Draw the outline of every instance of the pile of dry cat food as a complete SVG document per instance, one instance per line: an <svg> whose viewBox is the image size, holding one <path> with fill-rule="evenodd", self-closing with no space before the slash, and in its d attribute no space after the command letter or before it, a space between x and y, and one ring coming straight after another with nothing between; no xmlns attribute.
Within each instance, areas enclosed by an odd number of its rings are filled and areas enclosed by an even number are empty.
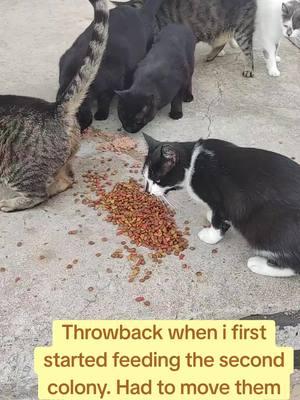
<svg viewBox="0 0 300 400"><path fill-rule="evenodd" d="M106 192L103 187L103 182L100 177L90 172L85 175L86 180L90 182L90 189L98 195L97 200L90 201L89 205L95 208L103 208L109 213L105 220L118 226L117 235L124 235L129 237L133 243L139 246L143 246L155 251L154 257L159 258L172 254L178 255L188 247L188 242L183 233L177 228L173 212L163 203L157 198L145 192L142 188L136 181L132 179L128 182L117 183L111 192Z"/></svg>
<svg viewBox="0 0 300 400"><path fill-rule="evenodd" d="M117 235L126 235L139 246L143 246L161 253L162 255L173 254L179 255L179 253L187 248L188 244L182 232L178 230L174 218L174 214L158 199L146 193L136 181L132 180L128 182L118 183L111 192L103 195L99 203L109 212L107 221L119 226Z"/></svg>

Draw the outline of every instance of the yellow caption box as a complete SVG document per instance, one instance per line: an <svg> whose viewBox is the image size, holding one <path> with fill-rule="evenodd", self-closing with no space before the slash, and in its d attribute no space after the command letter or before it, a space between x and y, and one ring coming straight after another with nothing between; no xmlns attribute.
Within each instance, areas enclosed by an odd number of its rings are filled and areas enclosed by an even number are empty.
<svg viewBox="0 0 300 400"><path fill-rule="evenodd" d="M275 323L271 321L54 321L53 326L53 346L36 348L35 353L35 370L39 378L39 400L58 399L99 399L118 400L136 399L141 400L174 399L209 400L236 399L259 400L288 400L290 396L290 375L293 371L293 348L278 348L275 343Z"/></svg>

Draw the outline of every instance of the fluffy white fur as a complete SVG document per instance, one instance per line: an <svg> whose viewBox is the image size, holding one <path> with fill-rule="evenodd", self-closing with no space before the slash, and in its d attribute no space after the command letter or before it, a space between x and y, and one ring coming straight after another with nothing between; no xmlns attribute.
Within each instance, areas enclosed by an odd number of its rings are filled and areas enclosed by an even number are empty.
<svg viewBox="0 0 300 400"><path fill-rule="evenodd" d="M257 10L256 25L255 38L263 50L268 72L270 76L280 76L280 72L278 68L277 63L280 59L277 54L278 52L280 41L283 35L282 14L282 0L257 0Z"/></svg>

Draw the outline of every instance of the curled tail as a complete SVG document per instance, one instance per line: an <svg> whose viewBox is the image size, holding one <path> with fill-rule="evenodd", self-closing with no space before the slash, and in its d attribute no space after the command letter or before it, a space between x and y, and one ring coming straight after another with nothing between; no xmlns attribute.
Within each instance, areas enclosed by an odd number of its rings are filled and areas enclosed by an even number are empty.
<svg viewBox="0 0 300 400"><path fill-rule="evenodd" d="M107 0L88 0L94 6L94 21L92 37L88 49L87 54L83 61L83 63L79 70L70 83L66 90L61 94L57 100L57 106L64 114L73 115L75 116L86 95L91 84L94 80L99 69L106 47L108 32L108 18L109 14Z"/></svg>

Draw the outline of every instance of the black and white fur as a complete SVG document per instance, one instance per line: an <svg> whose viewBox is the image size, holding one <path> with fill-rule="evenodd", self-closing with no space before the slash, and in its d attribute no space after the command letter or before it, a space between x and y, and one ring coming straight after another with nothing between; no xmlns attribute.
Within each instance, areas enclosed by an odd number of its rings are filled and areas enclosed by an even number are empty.
<svg viewBox="0 0 300 400"><path fill-rule="evenodd" d="M289 277L300 273L300 167L297 163L282 155L259 149L239 147L231 143L215 139L201 140L194 142L159 142L145 135L149 150L146 159L143 172L146 182L146 190L157 196L166 196L169 191L185 188L193 199L204 201L211 208L208 217L211 223L211 227L202 229L199 233L199 239L208 244L216 244L222 239L231 225L241 233L255 251L256 255L248 260L248 266L251 271L263 275L277 277Z"/></svg>
<svg viewBox="0 0 300 400"><path fill-rule="evenodd" d="M183 117L182 102L189 102L193 100L192 89L192 78L194 70L194 57L196 42L195 36L189 27L181 24L170 24L161 30L153 46L145 58L139 64L135 73L132 86L127 90L117 92L119 99L118 114L124 128L127 132L135 133L142 129L146 124L153 120L158 111L165 106L171 103L171 110L169 115L173 119L179 119Z"/></svg>

